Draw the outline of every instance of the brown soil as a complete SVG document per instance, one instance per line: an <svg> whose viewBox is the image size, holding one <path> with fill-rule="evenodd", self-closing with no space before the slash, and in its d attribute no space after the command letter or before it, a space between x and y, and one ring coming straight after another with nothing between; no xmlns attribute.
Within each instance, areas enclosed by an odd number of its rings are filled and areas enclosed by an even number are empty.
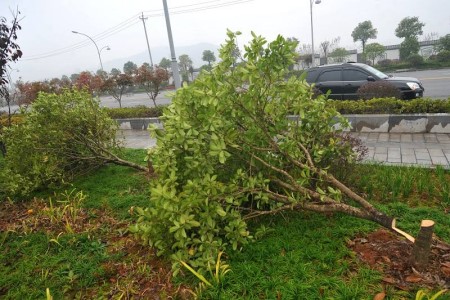
<svg viewBox="0 0 450 300"><path fill-rule="evenodd" d="M98 278L99 285L84 290L82 298L87 299L101 298L116 299L168 299L172 298L181 299L191 299L192 295L187 287L173 284L170 263L156 256L154 252L147 246L141 245L134 237L127 233L128 223L115 219L107 209L98 210L92 209L88 211L83 208L78 207L75 214L71 214L69 209L64 210L64 205L57 205L50 207L48 202L40 199L35 199L25 203L0 202L0 232L6 232L10 234L28 234L36 232L43 232L56 237L69 232L74 233L89 232L90 235L101 237L106 243L107 250L111 255L121 257L105 262L102 266L103 272ZM53 217L59 213L58 219ZM53 208L55 212L51 212Z"/></svg>
<svg viewBox="0 0 450 300"><path fill-rule="evenodd" d="M368 264L371 268L382 272L383 276L383 281L387 284L393 285L403 290L415 289L419 287L432 288L450 288L450 246L434 238L429 261L429 266L425 272L419 272L413 268L409 260L412 249L412 243L384 229L380 229L363 237L358 237L348 242L349 247L354 251L361 260Z"/></svg>

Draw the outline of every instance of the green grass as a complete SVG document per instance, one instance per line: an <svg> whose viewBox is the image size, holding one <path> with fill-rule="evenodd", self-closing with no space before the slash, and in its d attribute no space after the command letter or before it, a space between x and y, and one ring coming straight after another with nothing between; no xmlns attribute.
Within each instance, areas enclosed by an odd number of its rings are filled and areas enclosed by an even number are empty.
<svg viewBox="0 0 450 300"><path fill-rule="evenodd" d="M382 275L370 269L356 257L346 246L346 240L368 233L379 227L375 224L340 214L325 215L309 212L299 213L292 212L258 219L251 224L252 229L263 225L270 228L263 237L248 245L239 252L227 252L227 260L232 271L226 275L221 286L205 290L201 299L370 299L383 290ZM0 236L0 299L43 299L48 287L55 299L84 297L107 297L109 292L116 287L110 282L111 270L107 265L114 265L128 259L126 247L122 245L119 252L108 251L119 232L106 223L97 228L76 234L64 233L59 235L54 231L27 231L3 232ZM356 190L366 195L380 210L398 218L398 226L414 235L418 232L420 220L430 218L436 221L435 234L450 243L450 218L442 209L449 206L448 193L449 172L442 169L426 169L369 165L358 165L351 174L338 174ZM83 206L88 212L87 222L102 222L99 211L108 211L120 222L130 222L128 210L132 206L146 206L148 199L148 179L131 169L115 166L106 166L85 177L77 179L72 185L61 190L74 188L83 191L86 196ZM412 299L415 291L406 292L387 286L387 299ZM124 154L128 160L144 163L145 150L126 150ZM44 198L52 196L51 192L39 194ZM194 286L195 281L188 277L184 278ZM143 266L141 273L150 274Z"/></svg>
<svg viewBox="0 0 450 300"><path fill-rule="evenodd" d="M49 288L55 299L84 297L91 298L85 293L89 289L95 288L99 290L102 285L109 285L107 270L104 265L108 263L120 262L124 254L110 253L106 246L112 242L107 239L120 235L106 223L97 228L76 234L64 232L60 235L55 231L45 232L32 230L32 225L22 226L28 230L3 232L0 236L0 299L45 299L45 288ZM89 218L86 222L104 222L96 215L99 210L107 210L119 220L129 218L129 207L135 205L143 205L148 197L148 180L142 175L131 169L117 166L106 166L85 177L77 179L71 186L67 186L54 193L58 194L66 189L83 190L87 196L82 206L88 210ZM125 150L124 157L135 162L142 162L145 155L145 150ZM40 197L56 197L48 191L39 193Z"/></svg>

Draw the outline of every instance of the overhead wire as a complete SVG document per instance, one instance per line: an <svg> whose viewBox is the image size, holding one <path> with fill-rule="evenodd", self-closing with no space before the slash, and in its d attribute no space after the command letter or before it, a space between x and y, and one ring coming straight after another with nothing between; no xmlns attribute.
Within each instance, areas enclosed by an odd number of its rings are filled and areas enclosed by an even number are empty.
<svg viewBox="0 0 450 300"><path fill-rule="evenodd" d="M255 0L233 0L225 2L213 4L211 3L220 2L222 0L211 0L202 2L184 5L170 8L170 14L181 14L201 11L240 4L253 1ZM21 60L37 60L59 55L77 50L90 45L91 41L87 39L62 48L22 58ZM99 41L116 34L140 22L137 18L141 13L138 13L116 25L100 33L91 37L95 41ZM146 17L159 17L164 15L162 8L156 10L145 11L142 13L152 13L154 14L147 14ZM153 12L160 12L162 13L153 13Z"/></svg>

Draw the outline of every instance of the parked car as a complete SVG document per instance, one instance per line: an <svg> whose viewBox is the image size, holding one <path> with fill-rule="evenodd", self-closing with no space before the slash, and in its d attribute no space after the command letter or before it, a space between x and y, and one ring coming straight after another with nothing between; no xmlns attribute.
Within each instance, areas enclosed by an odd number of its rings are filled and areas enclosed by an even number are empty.
<svg viewBox="0 0 450 300"><path fill-rule="evenodd" d="M357 90L364 84L368 82L383 80L389 82L399 89L402 99L411 99L423 97L424 92L424 88L422 84L417 78L407 77L395 77L389 76L378 70L366 64L349 62L347 63L324 65L308 69L306 80L308 83L313 84L323 93L330 91L329 98L334 99L342 99L346 100L357 99Z"/></svg>

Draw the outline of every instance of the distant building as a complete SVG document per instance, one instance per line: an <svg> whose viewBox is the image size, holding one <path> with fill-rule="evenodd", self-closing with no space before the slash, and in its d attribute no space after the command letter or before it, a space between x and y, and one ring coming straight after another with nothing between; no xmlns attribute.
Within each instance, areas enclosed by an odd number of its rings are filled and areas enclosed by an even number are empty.
<svg viewBox="0 0 450 300"><path fill-rule="evenodd" d="M384 47L386 51L383 57L375 59L375 63L381 60L389 59L392 60L400 60L400 43L395 45L389 45ZM420 45L419 54L426 59L435 53L435 46L438 42L438 40L432 40L428 41L420 41L419 44ZM346 50L348 55L345 59L345 62L353 61L354 62L364 62L363 60L362 53L357 53L359 52L355 49L351 50ZM325 58L316 53L314 56L315 58L315 65L322 65L326 64L335 63L332 57ZM295 69L305 69L310 68L308 64L301 60L299 60L295 66Z"/></svg>

